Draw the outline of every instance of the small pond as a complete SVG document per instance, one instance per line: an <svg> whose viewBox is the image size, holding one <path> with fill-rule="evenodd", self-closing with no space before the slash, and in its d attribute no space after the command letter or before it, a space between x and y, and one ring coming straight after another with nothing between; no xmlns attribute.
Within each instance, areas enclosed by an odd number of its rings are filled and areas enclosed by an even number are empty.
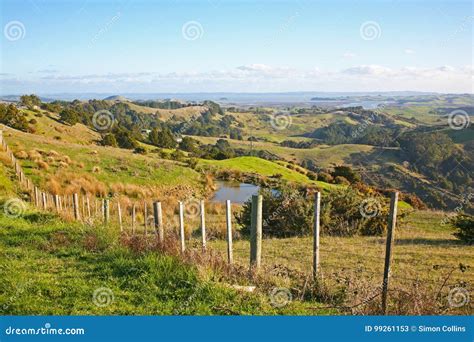
<svg viewBox="0 0 474 342"><path fill-rule="evenodd" d="M216 181L217 191L213 194L215 195L211 198L211 202L220 202L222 203L229 199L233 203L241 204L245 202L253 195L257 195L260 187L252 184L235 182L221 181Z"/></svg>

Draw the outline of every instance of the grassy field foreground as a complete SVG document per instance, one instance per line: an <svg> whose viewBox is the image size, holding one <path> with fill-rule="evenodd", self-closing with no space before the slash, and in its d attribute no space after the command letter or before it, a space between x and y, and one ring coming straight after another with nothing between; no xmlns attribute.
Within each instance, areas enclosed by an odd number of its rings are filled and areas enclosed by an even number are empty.
<svg viewBox="0 0 474 342"><path fill-rule="evenodd" d="M272 305L271 288L265 287L249 293L231 287L240 284L246 280L218 268L219 260L225 260L211 253L204 255L204 262L196 263L192 255L180 257L178 253L166 253L152 246L156 240L153 236L132 238L121 235L115 227L106 228L99 226L93 227L79 223L63 222L53 214L34 211L24 202L20 202L15 186L11 181L7 169L0 165L0 272L2 281L0 285L0 313L4 315L75 315L84 314L105 315L110 314L133 315L184 315L188 314L211 315L246 314L258 315L265 314L312 314L314 306L321 306L315 302L293 301L281 307ZM5 208L11 200L22 204L14 215L6 215ZM329 309L318 310L319 315L336 311ZM212 267L213 262L217 262L217 267Z"/></svg>
<svg viewBox="0 0 474 342"><path fill-rule="evenodd" d="M85 228L79 224L60 223L54 216L30 211L19 218L0 217L0 271L2 278L0 285L0 310L1 314L26 315L49 315L110 314L133 315L171 315L194 314L205 315L250 314L254 315L269 314L313 314L311 307L316 307L317 303L294 301L280 308L273 306L267 290L248 293L230 288L231 282L221 281L222 275L208 267L196 266L156 250L138 251L121 243L116 231L99 228ZM319 315L335 310L318 310ZM135 246L144 242L137 240Z"/></svg>

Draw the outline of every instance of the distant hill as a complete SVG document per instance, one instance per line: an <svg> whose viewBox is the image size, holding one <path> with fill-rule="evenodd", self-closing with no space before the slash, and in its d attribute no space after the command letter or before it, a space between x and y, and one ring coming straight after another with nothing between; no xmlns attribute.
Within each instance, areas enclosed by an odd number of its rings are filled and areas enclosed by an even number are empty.
<svg viewBox="0 0 474 342"><path fill-rule="evenodd" d="M130 100L123 96L117 95L112 95L114 96L109 96L105 98L104 99L104 100L111 101L126 102L130 102Z"/></svg>

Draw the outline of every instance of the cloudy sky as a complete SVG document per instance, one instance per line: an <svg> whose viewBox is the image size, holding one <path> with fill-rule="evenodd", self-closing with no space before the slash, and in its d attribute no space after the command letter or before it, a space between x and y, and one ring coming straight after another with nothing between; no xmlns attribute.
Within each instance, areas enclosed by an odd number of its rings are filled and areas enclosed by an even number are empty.
<svg viewBox="0 0 474 342"><path fill-rule="evenodd" d="M340 1L244 1L207 0L201 1L132 1L81 0L71 1L32 0L26 1L1 0L1 8L1 47L0 94L39 93L37 94L96 92L108 93L185 92L268 92L291 91L385 91L408 90L450 92L473 92L473 31L474 15L471 1L404 0Z"/></svg>

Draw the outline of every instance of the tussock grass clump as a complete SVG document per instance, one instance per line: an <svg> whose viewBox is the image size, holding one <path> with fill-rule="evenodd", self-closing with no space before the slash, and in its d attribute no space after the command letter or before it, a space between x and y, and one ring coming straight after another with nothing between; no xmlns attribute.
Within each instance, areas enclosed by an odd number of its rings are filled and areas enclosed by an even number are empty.
<svg viewBox="0 0 474 342"><path fill-rule="evenodd" d="M36 162L38 169L43 170L48 170L49 168L49 164L47 162L40 160L39 160Z"/></svg>
<svg viewBox="0 0 474 342"><path fill-rule="evenodd" d="M28 153L25 151L21 150L15 153L15 157L18 159L27 159L28 157Z"/></svg>

